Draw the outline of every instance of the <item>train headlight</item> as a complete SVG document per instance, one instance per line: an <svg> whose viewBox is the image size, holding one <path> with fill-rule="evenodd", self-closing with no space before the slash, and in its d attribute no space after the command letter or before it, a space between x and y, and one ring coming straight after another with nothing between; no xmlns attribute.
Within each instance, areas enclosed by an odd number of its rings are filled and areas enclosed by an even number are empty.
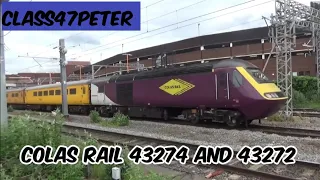
<svg viewBox="0 0 320 180"><path fill-rule="evenodd" d="M275 93L265 93L265 96L268 98L278 98L279 96Z"/></svg>
<svg viewBox="0 0 320 180"><path fill-rule="evenodd" d="M268 98L272 98L272 95L270 93L266 93L265 96Z"/></svg>

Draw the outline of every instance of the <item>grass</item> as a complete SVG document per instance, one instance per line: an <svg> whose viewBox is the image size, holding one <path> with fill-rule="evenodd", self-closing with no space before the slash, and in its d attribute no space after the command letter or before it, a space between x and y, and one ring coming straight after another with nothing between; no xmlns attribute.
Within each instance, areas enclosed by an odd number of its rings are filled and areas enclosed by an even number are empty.
<svg viewBox="0 0 320 180"><path fill-rule="evenodd" d="M43 121L31 121L21 117L14 117L9 122L9 128L1 130L0 163L0 171L1 179L5 180L14 179L60 179L77 180L85 178L86 167L82 164L81 159L77 165L64 165L60 164L56 165L37 165L31 164L27 166L20 163L19 156L20 151L25 145L29 145L33 146L40 145L44 146L49 145L55 148L61 145L78 145L82 150L85 146L92 145L99 146L98 142L88 134L84 137L72 137L61 134L63 120L62 115L58 113L53 124ZM142 179L151 180L170 179L170 177L165 176L161 176L152 172L146 174L143 169L129 161L126 157L127 149L122 155L125 161L122 165L118 165L121 169L122 175L122 179L127 180L138 180ZM89 179L98 179L104 180L111 179L111 169L115 166L111 165L97 164L99 165L91 165L92 170Z"/></svg>
<svg viewBox="0 0 320 180"><path fill-rule="evenodd" d="M278 113L272 115L268 117L267 116L267 120L277 122L292 121L296 120L293 118L295 117L292 117L288 119L287 119L283 117Z"/></svg>
<svg viewBox="0 0 320 180"><path fill-rule="evenodd" d="M100 117L99 113L96 111L91 111L89 117L90 115L90 120L92 123L96 123L101 125L104 126L112 127L127 126L129 125L129 120L130 120L129 116L124 115L119 112L115 113L115 114L111 119L107 120L104 119Z"/></svg>

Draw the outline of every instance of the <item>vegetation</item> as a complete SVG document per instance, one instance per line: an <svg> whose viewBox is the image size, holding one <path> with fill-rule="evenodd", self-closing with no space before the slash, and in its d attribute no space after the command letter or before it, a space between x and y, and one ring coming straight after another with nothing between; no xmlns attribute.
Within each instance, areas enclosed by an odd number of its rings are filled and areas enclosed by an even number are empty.
<svg viewBox="0 0 320 180"><path fill-rule="evenodd" d="M14 110L15 109L11 106L10 105L7 109L8 112L13 112Z"/></svg>
<svg viewBox="0 0 320 180"><path fill-rule="evenodd" d="M318 93L317 88L317 78L315 77L303 76L293 77L293 87L294 91L293 92L293 106L296 108L311 108L320 109L320 93Z"/></svg>
<svg viewBox="0 0 320 180"><path fill-rule="evenodd" d="M19 155L20 151L25 145L29 145L33 146L40 145L44 146L49 145L55 149L60 145L78 145L81 150L86 146L91 145L99 146L96 140L87 135L85 138L65 136L61 134L63 119L61 114L57 113L54 123L50 123L43 121L31 121L26 118L17 117L10 120L8 129L2 130L1 135L0 158L0 173L1 179L7 180L12 179L64 179L73 180L84 179L85 177L87 167L82 164L81 160L75 165L63 165L59 163L58 165L24 165L19 162ZM146 174L144 171L127 159L126 153L129 151L125 148L125 151L122 156L125 160L124 164L117 166L121 168L122 179L127 180L134 180L147 179L145 180L169 179L169 177L163 177L154 173L150 173ZM111 169L115 166L111 165L98 164L90 166L91 171L89 179L111 179Z"/></svg>
<svg viewBox="0 0 320 180"><path fill-rule="evenodd" d="M293 107L296 108L309 108L320 109L320 93L318 93L317 88L317 79L316 77L302 76L295 76L297 77L293 77L293 84L292 82L293 90Z"/></svg>
<svg viewBox="0 0 320 180"><path fill-rule="evenodd" d="M91 122L95 123L99 123L103 120L102 119L97 111L92 110L89 115Z"/></svg>
<svg viewBox="0 0 320 180"><path fill-rule="evenodd" d="M129 116L127 116L119 112L115 113L115 115L109 120L103 120L103 117L102 119L97 111L91 111L89 117L90 115L90 118L91 122L96 123L98 123L104 126L117 126L115 127L121 126L125 126L129 125L129 120L130 120Z"/></svg>
<svg viewBox="0 0 320 180"><path fill-rule="evenodd" d="M113 116L114 117L110 119L112 120L105 121L101 124L108 126L125 126L129 125L129 120L130 120L129 116L122 114L119 112L118 112Z"/></svg>

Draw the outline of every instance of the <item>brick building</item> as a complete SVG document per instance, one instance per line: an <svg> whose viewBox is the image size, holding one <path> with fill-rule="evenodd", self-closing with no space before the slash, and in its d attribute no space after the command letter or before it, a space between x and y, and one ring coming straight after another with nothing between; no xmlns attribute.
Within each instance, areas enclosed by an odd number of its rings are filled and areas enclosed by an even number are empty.
<svg viewBox="0 0 320 180"><path fill-rule="evenodd" d="M6 82L9 84L13 84L17 87L34 86L34 85L47 84L56 83L61 81L60 74L61 73L20 73L16 74L6 75ZM80 75L73 72L76 70L81 70L79 69L92 64L88 61L68 61L68 63L66 66L66 72L68 79L66 80L71 81L78 80L80 79Z"/></svg>
<svg viewBox="0 0 320 180"><path fill-rule="evenodd" d="M193 63L193 62L210 61L216 59L236 57L242 59L248 60L257 66L262 70L265 65L272 48L268 35L268 27L259 27L261 28L256 28L210 35L201 36L174 42L151 47L134 51L128 52L127 53L131 54L129 62L134 64L138 61L146 67L150 67L155 66L155 61L159 56L161 54L165 53L167 57L167 63L170 64ZM310 47L306 46L307 45L312 35L298 31L296 42L297 45L292 54L293 60L293 69L294 75L305 75L316 76L316 62L314 54L312 54ZM276 60L273 52L272 55L266 67L265 74L271 79L276 79ZM99 62L93 65L111 65L120 61L126 62L126 57L120 54L114 56ZM119 68L113 67L101 68L94 76L101 76L119 71ZM81 73L91 73L91 66L88 66L83 69ZM74 73L79 74L79 69ZM95 72L98 68L100 67L95 67Z"/></svg>

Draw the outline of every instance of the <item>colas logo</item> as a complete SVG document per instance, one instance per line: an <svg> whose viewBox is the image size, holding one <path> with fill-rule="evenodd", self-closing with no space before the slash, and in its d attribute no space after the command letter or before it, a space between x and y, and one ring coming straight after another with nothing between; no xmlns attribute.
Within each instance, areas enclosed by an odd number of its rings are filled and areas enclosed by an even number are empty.
<svg viewBox="0 0 320 180"><path fill-rule="evenodd" d="M186 92L194 87L196 87L192 84L187 82L180 79L173 79L160 86L159 88L167 93L168 93L172 95L180 95Z"/></svg>

